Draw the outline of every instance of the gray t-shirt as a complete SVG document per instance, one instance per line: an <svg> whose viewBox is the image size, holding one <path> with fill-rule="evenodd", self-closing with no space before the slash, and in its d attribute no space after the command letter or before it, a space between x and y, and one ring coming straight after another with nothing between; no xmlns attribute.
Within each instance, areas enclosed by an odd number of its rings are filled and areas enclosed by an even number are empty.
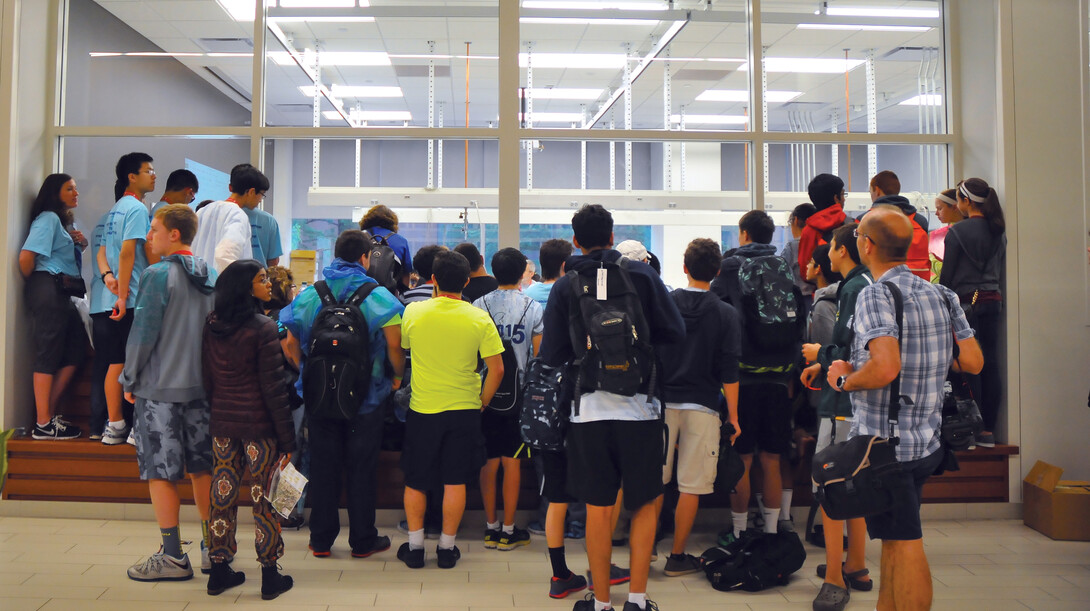
<svg viewBox="0 0 1090 611"><path fill-rule="evenodd" d="M496 325L501 339L510 341L514 349L516 358L520 371L525 371L533 352L532 336L542 334L544 326L543 321L543 310L537 302L516 289L499 289L473 301L473 305L488 312Z"/></svg>

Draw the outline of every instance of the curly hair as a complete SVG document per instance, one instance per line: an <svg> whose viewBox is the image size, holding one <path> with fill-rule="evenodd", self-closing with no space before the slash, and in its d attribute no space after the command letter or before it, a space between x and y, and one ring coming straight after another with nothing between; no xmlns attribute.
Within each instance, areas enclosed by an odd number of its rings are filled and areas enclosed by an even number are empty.
<svg viewBox="0 0 1090 611"><path fill-rule="evenodd" d="M281 266L273 266L267 268L267 274L271 284L272 299L266 304L266 308L273 310L278 310L283 308L290 304L292 300L292 289L294 282L293 276L291 272L288 268Z"/></svg>
<svg viewBox="0 0 1090 611"><path fill-rule="evenodd" d="M370 208L360 221L359 226L361 230L368 230L374 227L380 227L395 233L398 231L398 216L389 207L379 204Z"/></svg>

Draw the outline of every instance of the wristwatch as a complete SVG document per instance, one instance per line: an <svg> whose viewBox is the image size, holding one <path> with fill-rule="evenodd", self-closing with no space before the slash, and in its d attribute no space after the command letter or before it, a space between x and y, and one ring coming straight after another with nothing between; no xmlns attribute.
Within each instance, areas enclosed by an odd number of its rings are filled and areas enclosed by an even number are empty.
<svg viewBox="0 0 1090 611"><path fill-rule="evenodd" d="M837 378L835 385L836 389L842 391L844 390L844 386L846 382L848 375L842 375Z"/></svg>
<svg viewBox="0 0 1090 611"><path fill-rule="evenodd" d="M105 276L109 274L113 274L112 270L106 270L108 271L104 272L100 275L100 280L105 281Z"/></svg>

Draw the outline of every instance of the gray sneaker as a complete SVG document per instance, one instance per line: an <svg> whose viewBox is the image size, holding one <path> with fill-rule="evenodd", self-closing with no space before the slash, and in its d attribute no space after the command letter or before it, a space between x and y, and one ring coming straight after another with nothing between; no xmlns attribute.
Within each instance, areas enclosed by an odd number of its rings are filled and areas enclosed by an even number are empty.
<svg viewBox="0 0 1090 611"><path fill-rule="evenodd" d="M151 582L162 581L182 581L192 579L193 571L186 553L179 559L168 556L161 551L152 555L145 560L134 565L128 569L127 574L130 579L137 581Z"/></svg>
<svg viewBox="0 0 1090 611"><path fill-rule="evenodd" d="M704 566L703 559L695 557L689 554L682 554L678 555L670 554L666 563L664 574L669 577L681 576L699 572L703 570Z"/></svg>
<svg viewBox="0 0 1090 611"><path fill-rule="evenodd" d="M781 519L777 521L777 532L782 533L791 533L795 532L793 521L790 519L785 520Z"/></svg>
<svg viewBox="0 0 1090 611"><path fill-rule="evenodd" d="M119 445L125 443L130 430L127 426L121 429L118 429L108 424L103 431L102 442L105 445Z"/></svg>

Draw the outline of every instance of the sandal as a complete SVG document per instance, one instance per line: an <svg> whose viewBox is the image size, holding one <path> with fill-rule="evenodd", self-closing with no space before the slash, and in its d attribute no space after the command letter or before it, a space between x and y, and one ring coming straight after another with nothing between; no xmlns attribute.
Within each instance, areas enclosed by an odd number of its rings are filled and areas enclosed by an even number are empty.
<svg viewBox="0 0 1090 611"><path fill-rule="evenodd" d="M850 599L850 594L847 589L828 583L824 583L813 603L813 611L842 611L847 605Z"/></svg>
<svg viewBox="0 0 1090 611"><path fill-rule="evenodd" d="M849 573L845 572L843 574L846 583L850 589L865 592L872 591L874 584L873 580L862 581L861 578L869 575L869 569L865 568L858 571ZM827 565L823 564L817 565L817 577L824 579L826 574Z"/></svg>

